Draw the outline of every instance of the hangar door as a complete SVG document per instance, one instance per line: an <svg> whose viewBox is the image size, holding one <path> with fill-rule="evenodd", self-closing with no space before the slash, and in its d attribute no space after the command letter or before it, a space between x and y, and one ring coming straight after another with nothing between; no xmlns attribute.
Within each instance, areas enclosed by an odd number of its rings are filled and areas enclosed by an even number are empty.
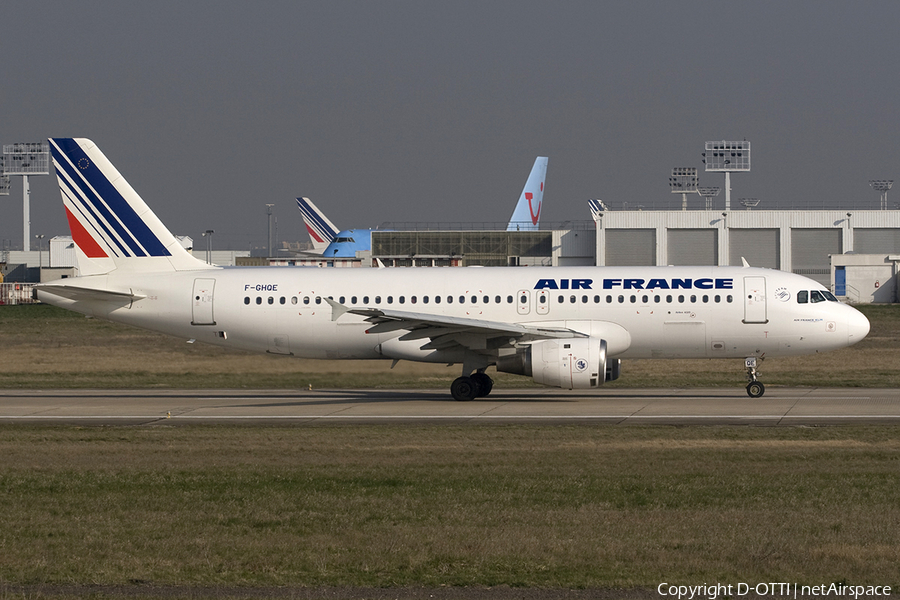
<svg viewBox="0 0 900 600"><path fill-rule="evenodd" d="M605 233L606 239L606 266L656 266L656 229L606 229Z"/></svg>
<svg viewBox="0 0 900 600"><path fill-rule="evenodd" d="M668 264L677 266L718 265L718 233L716 229L669 229L667 233L668 239Z"/></svg>
<svg viewBox="0 0 900 600"><path fill-rule="evenodd" d="M780 268L780 258L779 229L729 229L729 264L735 266L742 266L741 258L745 258L751 266L776 269Z"/></svg>
<svg viewBox="0 0 900 600"><path fill-rule="evenodd" d="M835 228L831 229L793 228L791 232L792 271L810 278L826 286L831 286L831 267L830 254L842 254L842 230Z"/></svg>

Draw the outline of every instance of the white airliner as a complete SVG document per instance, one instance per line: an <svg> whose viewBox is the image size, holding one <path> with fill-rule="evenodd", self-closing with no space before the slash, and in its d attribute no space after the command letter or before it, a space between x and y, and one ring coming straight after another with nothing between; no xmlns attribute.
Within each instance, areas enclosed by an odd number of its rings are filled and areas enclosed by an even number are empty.
<svg viewBox="0 0 900 600"><path fill-rule="evenodd" d="M484 371L493 364L499 371L530 376L538 383L569 389L593 389L619 376L622 358L744 358L750 397L765 393L756 371L758 359L820 352L849 346L866 337L870 324L858 310L838 302L822 285L796 274L748 267L537 267L390 269L331 269L276 267L221 268L209 265L189 255L91 140L62 138L49 141L77 256L78 277L40 284L35 294L42 301L93 316L230 348L322 359L383 359L462 364L462 375L451 384L451 394L459 401L489 395L493 381Z"/></svg>

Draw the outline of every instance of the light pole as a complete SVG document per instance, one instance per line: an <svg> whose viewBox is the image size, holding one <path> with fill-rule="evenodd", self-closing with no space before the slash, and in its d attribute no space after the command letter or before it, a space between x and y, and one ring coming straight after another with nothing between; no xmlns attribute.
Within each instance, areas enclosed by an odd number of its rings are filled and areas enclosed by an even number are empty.
<svg viewBox="0 0 900 600"><path fill-rule="evenodd" d="M46 236L43 234L38 234L34 236L37 240L38 245L39 261L39 269L42 269L42 239Z"/></svg>
<svg viewBox="0 0 900 600"><path fill-rule="evenodd" d="M206 252L206 262L211 265L212 264L211 259L211 245L212 235L214 234L214 230L207 230L201 235L206 238L206 242L207 247Z"/></svg>
<svg viewBox="0 0 900 600"><path fill-rule="evenodd" d="M887 193L891 188L894 180L870 180L869 185L881 194L881 210L887 210L888 203L887 202Z"/></svg>
<svg viewBox="0 0 900 600"><path fill-rule="evenodd" d="M682 193L682 210L687 210L687 193L697 193L698 182L697 169L694 167L677 167L672 169L672 171L669 181L670 189L671 193Z"/></svg>
<svg viewBox="0 0 900 600"><path fill-rule="evenodd" d="M273 254L272 228L272 224L273 210L274 204L266 204L267 210L268 227L267 244L268 246L267 255L270 259Z"/></svg>

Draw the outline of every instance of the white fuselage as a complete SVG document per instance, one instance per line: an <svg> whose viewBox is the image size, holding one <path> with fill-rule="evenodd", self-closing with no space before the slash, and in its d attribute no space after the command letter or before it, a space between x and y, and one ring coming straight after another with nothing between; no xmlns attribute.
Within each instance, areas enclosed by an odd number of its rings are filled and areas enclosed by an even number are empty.
<svg viewBox="0 0 900 600"><path fill-rule="evenodd" d="M509 267L360 269L356 270L278 267L248 267L136 274L120 268L104 275L64 280L71 285L132 293L137 299L80 299L76 301L42 293L41 300L91 315L181 337L238 349L324 359L360 359L397 358L437 362L462 362L462 357L446 351L419 350L428 340L397 341L406 330L367 334L371 324L359 315L346 313L333 320L334 311L326 296L349 308L376 308L505 323L564 328L608 339L610 358L728 358L799 355L845 347L862 339L869 330L865 317L851 307L832 301L798 303L799 293L825 289L820 284L798 275L767 269L732 267Z"/></svg>

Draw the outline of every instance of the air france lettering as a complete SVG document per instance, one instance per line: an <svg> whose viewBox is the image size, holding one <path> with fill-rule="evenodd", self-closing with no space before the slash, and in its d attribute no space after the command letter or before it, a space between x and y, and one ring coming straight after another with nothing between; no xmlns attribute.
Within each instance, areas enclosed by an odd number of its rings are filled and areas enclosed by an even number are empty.
<svg viewBox="0 0 900 600"><path fill-rule="evenodd" d="M635 278L624 278L620 279L602 279L602 289L608 290L617 289L634 290L677 289L733 289L733 278L672 278L668 279L662 278L645 279ZM538 290L544 289L559 290L592 290L593 279L539 279L533 289Z"/></svg>

